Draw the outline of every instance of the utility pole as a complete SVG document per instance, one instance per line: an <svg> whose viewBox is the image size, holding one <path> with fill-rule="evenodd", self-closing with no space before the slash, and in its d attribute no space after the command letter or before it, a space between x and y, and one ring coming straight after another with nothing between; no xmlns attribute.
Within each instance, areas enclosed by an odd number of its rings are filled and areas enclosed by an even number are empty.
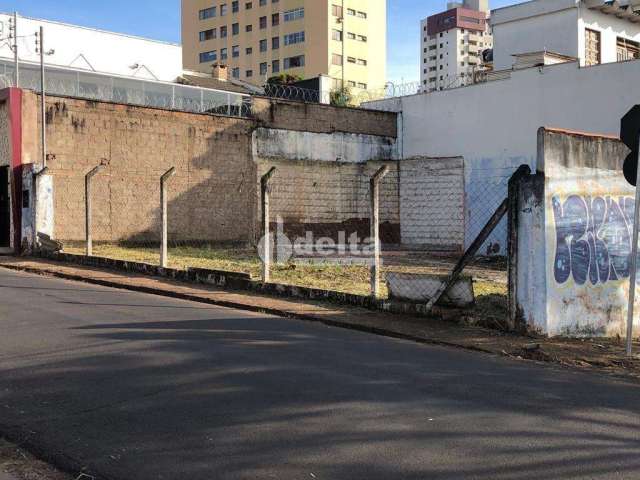
<svg viewBox="0 0 640 480"><path fill-rule="evenodd" d="M13 27L12 25L14 44L13 48L14 54L14 67L15 87L19 89L19 59L18 36L18 16L17 12L14 12L13 19Z"/></svg>
<svg viewBox="0 0 640 480"><path fill-rule="evenodd" d="M41 138L42 160L42 168L46 167L47 160L46 145L46 104L45 81L45 73L44 58L45 54L44 45L44 29L41 25L37 37L36 44L39 49L40 59L41 101Z"/></svg>

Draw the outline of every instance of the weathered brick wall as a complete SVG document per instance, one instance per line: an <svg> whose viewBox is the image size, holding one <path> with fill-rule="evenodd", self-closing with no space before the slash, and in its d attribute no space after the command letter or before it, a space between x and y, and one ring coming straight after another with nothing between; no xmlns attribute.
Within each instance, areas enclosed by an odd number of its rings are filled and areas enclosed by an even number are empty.
<svg viewBox="0 0 640 480"><path fill-rule="evenodd" d="M272 128L299 130L320 133L345 132L393 137L397 137L397 114L382 111L347 108L339 108L328 105L315 104L311 103L306 104L256 97L254 101L254 114L260 125Z"/></svg>
<svg viewBox="0 0 640 480"><path fill-rule="evenodd" d="M93 179L94 240L99 241L151 241L159 238L159 177L173 165L177 171L169 186L169 229L172 239L184 241L249 241L254 235L253 213L256 203L256 193L254 189L255 167L251 158L250 132L253 124L246 120L174 112L70 99L52 98L47 100L47 120L49 167L54 178L55 198L55 236L63 240L79 240L84 238L84 175L103 160L108 165Z"/></svg>
<svg viewBox="0 0 640 480"><path fill-rule="evenodd" d="M464 250L465 234L465 207L464 162L462 158L415 158L401 161L400 203L401 207L401 236L403 244L425 246L439 250L460 252Z"/></svg>
<svg viewBox="0 0 640 480"><path fill-rule="evenodd" d="M168 168L175 166L177 172L169 187L169 230L171 239L176 241L251 242L257 238L259 230L259 198L256 180L259 176L252 152L252 132L257 126L326 133L341 130L391 137L396 136L396 115L382 112L361 112L357 110L289 103L282 107L276 102L257 98L257 111L266 105L269 112L253 120L177 112L67 98L47 97L48 166L54 179L55 217L54 235L61 240L82 240L84 236L84 175L101 162L107 165L93 180L94 240L99 241L125 241L150 242L159 240L159 178ZM35 117L24 134L38 139L39 121ZM31 93L23 110L36 111L38 96ZM360 191L360 184L349 185L345 179L342 189ZM335 165L329 164L323 167L329 173Z"/></svg>
<svg viewBox="0 0 640 480"><path fill-rule="evenodd" d="M385 164L390 167L390 173L381 181L380 202L381 237L384 243L400 243L400 225L397 162L370 161L365 164L317 161L294 161L270 159L261 161L258 169L259 177L266 173L271 167L276 167L276 172L271 181L271 218L274 223L278 215L283 218L285 233L289 236L305 236L307 231L313 232L314 236L325 236L337 240L339 231L345 232L347 238L355 231L362 240L370 236L370 179L377 170Z"/></svg>

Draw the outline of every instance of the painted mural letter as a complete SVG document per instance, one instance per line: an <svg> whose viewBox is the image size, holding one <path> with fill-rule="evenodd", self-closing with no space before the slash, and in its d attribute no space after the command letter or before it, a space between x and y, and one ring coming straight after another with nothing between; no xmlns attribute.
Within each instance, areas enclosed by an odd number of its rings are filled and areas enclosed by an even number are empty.
<svg viewBox="0 0 640 480"><path fill-rule="evenodd" d="M631 240L629 226L629 221L633 216L634 205L633 199L625 198L620 199L571 195L562 203L559 197L553 196L552 201L556 233L556 250L554 262L554 276L557 284L565 284L571 277L577 285L583 285L588 281L593 285L629 278L629 259L631 252Z"/></svg>

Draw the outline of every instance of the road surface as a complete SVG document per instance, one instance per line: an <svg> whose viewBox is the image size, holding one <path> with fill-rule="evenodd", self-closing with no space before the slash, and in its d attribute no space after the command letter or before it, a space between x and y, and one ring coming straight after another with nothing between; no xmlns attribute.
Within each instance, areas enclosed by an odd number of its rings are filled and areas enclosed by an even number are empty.
<svg viewBox="0 0 640 480"><path fill-rule="evenodd" d="M86 467L93 476L115 480L200 479L367 479L611 479L640 479L640 389L637 385L601 376L459 350L418 344L305 322L0 270L0 431L22 436L30 446L63 464Z"/></svg>

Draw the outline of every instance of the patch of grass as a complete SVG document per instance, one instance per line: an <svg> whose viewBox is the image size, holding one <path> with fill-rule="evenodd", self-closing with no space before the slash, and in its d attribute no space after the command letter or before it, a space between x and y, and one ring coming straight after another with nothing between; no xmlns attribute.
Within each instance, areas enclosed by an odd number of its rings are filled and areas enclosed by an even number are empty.
<svg viewBox="0 0 640 480"><path fill-rule="evenodd" d="M331 262L313 263L299 261L285 264L275 264L272 268L272 281L277 283L328 290L360 295L370 295L370 271L367 265L342 265ZM250 274L254 278L259 278L261 274L261 262L254 248L229 248L210 246L177 246L169 249L169 266L175 268L200 268L245 273ZM143 263L159 264L159 248L131 247L113 244L95 244L94 255L104 257ZM492 298L506 297L507 285L484 279L474 282L474 290L480 305L483 297ZM447 274L449 266L436 266L415 260L407 264L390 268L396 272L426 274ZM71 244L65 247L65 253L84 254L84 246ZM382 298L388 295L386 284L382 281Z"/></svg>

